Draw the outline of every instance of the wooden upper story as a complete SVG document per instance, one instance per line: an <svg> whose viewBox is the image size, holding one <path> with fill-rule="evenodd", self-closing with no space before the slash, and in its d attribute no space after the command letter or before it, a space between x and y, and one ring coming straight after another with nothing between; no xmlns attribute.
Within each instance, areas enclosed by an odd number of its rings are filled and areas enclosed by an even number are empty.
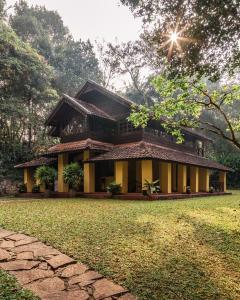
<svg viewBox="0 0 240 300"><path fill-rule="evenodd" d="M87 81L83 87L74 98L64 95L47 119L46 125L50 127L49 134L55 137L59 137L62 143L81 140L90 139L111 143L115 145L140 141L145 141L167 146L167 147L204 156L206 144L211 140L202 134L189 129L183 129L185 140L181 145L177 144L175 138L167 134L162 126L160 121L150 120L146 128L140 127L136 128L127 119L131 112L131 107L134 103L114 93L91 81Z"/></svg>

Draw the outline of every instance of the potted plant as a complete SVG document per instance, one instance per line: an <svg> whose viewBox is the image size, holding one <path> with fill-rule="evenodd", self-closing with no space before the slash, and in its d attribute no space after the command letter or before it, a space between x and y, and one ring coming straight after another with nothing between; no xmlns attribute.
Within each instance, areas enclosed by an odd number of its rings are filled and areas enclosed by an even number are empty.
<svg viewBox="0 0 240 300"><path fill-rule="evenodd" d="M191 187L189 186L186 187L186 192L187 194L191 194Z"/></svg>
<svg viewBox="0 0 240 300"><path fill-rule="evenodd" d="M159 180L156 180L152 182L150 182L147 180L146 179L143 187L143 195L152 195L150 194L156 193L160 191Z"/></svg>
<svg viewBox="0 0 240 300"><path fill-rule="evenodd" d="M36 169L35 178L39 180L40 184L41 184L45 185L46 189L45 190L45 196L48 197L53 189L54 183L55 180L57 176L57 172L53 167L47 166L40 166L40 167Z"/></svg>
<svg viewBox="0 0 240 300"><path fill-rule="evenodd" d="M63 171L63 178L65 183L69 185L71 196L73 196L73 198L76 194L76 190L80 187L79 186L83 177L83 171L82 169L77 162L73 162L66 166L65 167Z"/></svg>
<svg viewBox="0 0 240 300"><path fill-rule="evenodd" d="M213 193L214 191L214 187L212 185L209 189L209 193Z"/></svg>
<svg viewBox="0 0 240 300"><path fill-rule="evenodd" d="M34 184L32 189L32 193L39 193L40 191L40 185L38 184Z"/></svg>
<svg viewBox="0 0 240 300"><path fill-rule="evenodd" d="M110 183L107 187L107 192L112 195L116 195L121 193L121 185L116 183L117 182L114 182Z"/></svg>
<svg viewBox="0 0 240 300"><path fill-rule="evenodd" d="M18 189L19 193L26 193L27 191L27 189L26 184L22 183L20 185L19 183Z"/></svg>

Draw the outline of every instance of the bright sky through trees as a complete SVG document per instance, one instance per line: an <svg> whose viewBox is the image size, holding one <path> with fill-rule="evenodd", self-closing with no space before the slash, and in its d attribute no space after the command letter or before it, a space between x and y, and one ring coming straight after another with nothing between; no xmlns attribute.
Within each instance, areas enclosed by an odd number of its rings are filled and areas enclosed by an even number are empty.
<svg viewBox="0 0 240 300"><path fill-rule="evenodd" d="M53 10L57 10L63 19L66 26L68 26L75 39L79 39L80 38L85 40L89 38L92 41L98 40L100 42L105 39L108 42L114 42L117 37L118 42L124 42L137 39L141 28L141 19L135 19L128 8L120 4L118 0L70 0L66 1L52 0L28 0L28 3L34 5L45 5L47 9ZM17 0L7 0L7 5L13 5Z"/></svg>

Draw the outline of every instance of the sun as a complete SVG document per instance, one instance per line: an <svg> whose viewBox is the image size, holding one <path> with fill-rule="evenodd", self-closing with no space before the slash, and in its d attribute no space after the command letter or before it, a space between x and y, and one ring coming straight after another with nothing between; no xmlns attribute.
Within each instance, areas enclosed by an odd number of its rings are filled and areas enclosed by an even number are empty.
<svg viewBox="0 0 240 300"><path fill-rule="evenodd" d="M179 37L179 33L178 33L174 31L172 32L171 33L169 37L171 41L176 43Z"/></svg>

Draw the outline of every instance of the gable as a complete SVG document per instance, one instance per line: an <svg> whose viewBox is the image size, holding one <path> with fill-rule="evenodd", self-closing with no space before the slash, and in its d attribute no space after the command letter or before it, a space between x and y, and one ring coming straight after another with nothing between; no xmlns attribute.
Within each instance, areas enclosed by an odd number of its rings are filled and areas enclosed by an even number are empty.
<svg viewBox="0 0 240 300"><path fill-rule="evenodd" d="M85 84L77 94L75 98L80 100L86 103L91 104L98 108L102 111L109 115L116 120L118 120L125 116L129 115L131 107L134 103L133 102L122 97L91 81L87 81Z"/></svg>

